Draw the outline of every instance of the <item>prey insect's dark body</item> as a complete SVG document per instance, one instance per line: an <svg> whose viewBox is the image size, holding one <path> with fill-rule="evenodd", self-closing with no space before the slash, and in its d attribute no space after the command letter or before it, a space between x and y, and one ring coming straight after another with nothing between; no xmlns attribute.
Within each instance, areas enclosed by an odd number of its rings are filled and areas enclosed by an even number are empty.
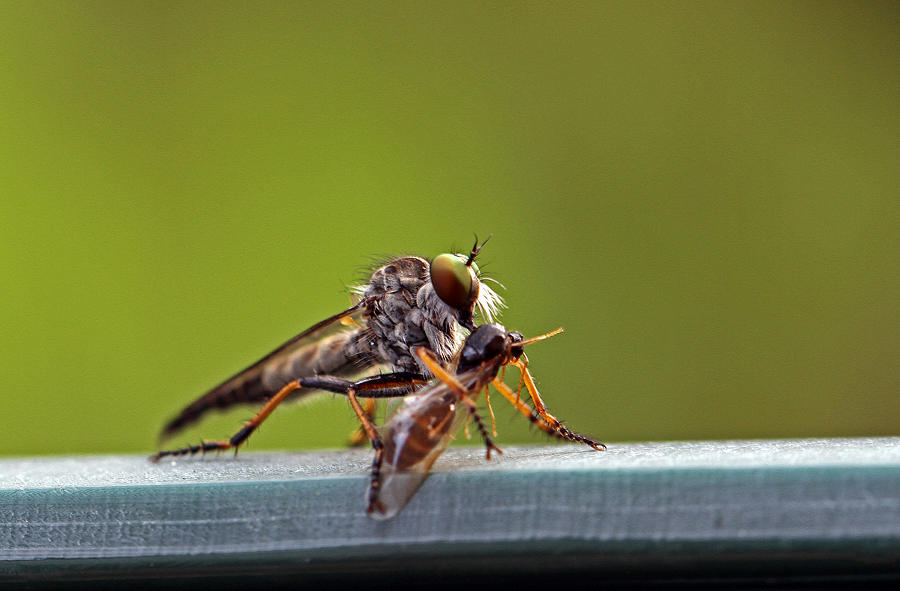
<svg viewBox="0 0 900 591"><path fill-rule="evenodd" d="M386 367L390 372L361 380L362 384L373 383L396 394L404 394L425 383L430 377L429 369L411 351L421 346L443 360L450 360L459 348L463 338L462 328L474 329L473 313L476 307L488 321L502 304L499 296L481 282L474 260L483 245L476 243L468 255L440 254L431 261L415 256L399 257L377 268L366 285L353 290L361 299L352 307L320 322L294 337L258 361L217 386L187 406L163 428L162 437L168 437L201 418L208 411L248 403L266 403L253 419L228 441L211 442L156 454L153 459L219 449L237 448L281 401L316 391L315 380L326 376L346 377Z"/></svg>
<svg viewBox="0 0 900 591"><path fill-rule="evenodd" d="M548 434L564 440L583 443L599 451L606 449L603 444L570 430L548 412L527 369L523 348L527 344L548 337L551 333L525 341L519 332L510 332L500 325L483 324L470 334L448 370L433 353L424 348L417 348L414 352L435 377L427 386L408 396L388 423L378 431L361 411L358 398L395 396L396 394L375 384L363 384L336 379L317 384L334 392L347 394L375 450L367 499L367 512L375 519L390 519L404 506L425 479L432 464L446 448L460 424L467 416L472 419L486 446L488 460L492 451L502 453L494 444L477 410L475 401L480 392L491 385L517 409ZM507 365L516 365L522 373L522 383L528 390L533 406L527 404L497 377L500 370Z"/></svg>

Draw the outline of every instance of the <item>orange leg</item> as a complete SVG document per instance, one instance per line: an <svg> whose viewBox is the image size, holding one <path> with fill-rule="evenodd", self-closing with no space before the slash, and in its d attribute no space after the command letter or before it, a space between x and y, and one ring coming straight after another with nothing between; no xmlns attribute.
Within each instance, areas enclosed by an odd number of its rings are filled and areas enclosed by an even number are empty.
<svg viewBox="0 0 900 591"><path fill-rule="evenodd" d="M543 421L535 410L522 401L518 395L504 383L496 378L492 383L499 392L518 410L539 428L547 433L560 439L568 441L568 439L555 431L550 425Z"/></svg>
<svg viewBox="0 0 900 591"><path fill-rule="evenodd" d="M378 492L380 488L380 470L383 459L383 444L369 416L358 400L355 389L352 388L346 392L350 403L360 422L361 427L371 442L375 452L370 473L370 481L368 493L368 501L367 512L371 513L375 510L378 499Z"/></svg>
<svg viewBox="0 0 900 591"><path fill-rule="evenodd" d="M418 347L413 351L427 367L435 377L439 379L461 396L467 395L467 388L445 369L431 351L423 347Z"/></svg>
<svg viewBox="0 0 900 591"><path fill-rule="evenodd" d="M474 421L487 447L486 458L490 459L491 450L503 453L493 442L490 438L477 411L477 407L467 388L445 369L431 352L423 347L418 347L414 351L435 377L439 379L454 391L468 408L469 415Z"/></svg>
<svg viewBox="0 0 900 591"><path fill-rule="evenodd" d="M496 424L496 420L495 416L490 400L490 390L487 385L484 390L485 394L485 398L486 404L490 414L492 427L491 432L494 437L498 436L497 435Z"/></svg>
<svg viewBox="0 0 900 591"><path fill-rule="evenodd" d="M556 429L562 425L559 420L548 412L544 403L540 396L535 383L527 369L527 360L520 359L514 363L520 370L522 375L522 379L525 383L531 397L536 410L544 421L548 423Z"/></svg>
<svg viewBox="0 0 900 591"><path fill-rule="evenodd" d="M560 439L583 443L598 451L606 451L606 446L602 443L598 442L586 436L573 432L563 425L545 410L543 414L538 410L530 407L522 401L518 393L514 393L508 386L495 378L493 382L495 387L513 406L529 418L531 422L544 431ZM525 379L525 383L533 397L540 399L536 389L532 390L534 385L530 375Z"/></svg>
<svg viewBox="0 0 900 591"><path fill-rule="evenodd" d="M199 452L234 449L236 455L238 449L259 426L290 393L302 387L296 379L286 385L270 399L264 405L251 420L246 423L238 432L227 441L205 441L198 445L185 447L180 449L160 451L149 459L156 462L165 457L172 456L193 455Z"/></svg>
<svg viewBox="0 0 900 591"><path fill-rule="evenodd" d="M362 445L366 442L367 437L366 433L361 424L351 433L347 444L351 447L358 447ZM370 421L374 422L376 407L376 402L374 398L369 398L364 400L364 412Z"/></svg>
<svg viewBox="0 0 900 591"><path fill-rule="evenodd" d="M519 383L516 390L516 396L517 400L520 400L520 396L524 383L524 375L527 370L528 361L527 356L523 353L520 359L521 364L517 364L517 366L520 370L520 378Z"/></svg>
<svg viewBox="0 0 900 591"><path fill-rule="evenodd" d="M348 395L354 393L351 404L361 408L356 397L356 392L367 398L393 397L405 395L408 391L425 383L425 377L407 372L395 372L368 377L354 382L332 376L316 376L301 378L288 383L272 397L242 429L227 441L205 441L200 444L173 450L160 451L149 459L155 462L167 456L193 455L197 453L218 450L237 449L289 394L300 388L320 389ZM366 411L362 411L366 419L359 418L364 428L373 424ZM371 437L369 431L364 429L365 433Z"/></svg>

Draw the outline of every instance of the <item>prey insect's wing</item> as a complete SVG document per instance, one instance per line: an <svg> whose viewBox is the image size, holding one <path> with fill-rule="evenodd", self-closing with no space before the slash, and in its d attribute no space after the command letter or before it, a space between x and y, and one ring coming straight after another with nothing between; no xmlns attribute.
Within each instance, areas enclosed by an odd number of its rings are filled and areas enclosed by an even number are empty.
<svg viewBox="0 0 900 591"><path fill-rule="evenodd" d="M444 384L438 382L407 398L388 424L384 434L384 460L380 472L378 496L370 514L377 519L388 519L394 516L410 499L425 479L432 465L449 444L463 417L455 392Z"/></svg>
<svg viewBox="0 0 900 591"><path fill-rule="evenodd" d="M198 420L208 411L214 408L223 409L242 403L256 403L266 400L292 379L322 373L339 374L360 370L360 360L346 357L345 353L347 344L360 337L364 329L362 315L369 303L365 298L353 306L314 325L290 339L254 363L237 373L195 400L164 426L160 438L165 439Z"/></svg>
<svg viewBox="0 0 900 591"><path fill-rule="evenodd" d="M407 397L383 429L384 459L380 469L377 498L369 515L376 519L389 519L402 509L423 482L435 461L446 449L461 425L468 411L458 392L460 385L468 392L475 393L485 384L481 370L477 369L456 377L454 383L449 384L437 379L421 390Z"/></svg>

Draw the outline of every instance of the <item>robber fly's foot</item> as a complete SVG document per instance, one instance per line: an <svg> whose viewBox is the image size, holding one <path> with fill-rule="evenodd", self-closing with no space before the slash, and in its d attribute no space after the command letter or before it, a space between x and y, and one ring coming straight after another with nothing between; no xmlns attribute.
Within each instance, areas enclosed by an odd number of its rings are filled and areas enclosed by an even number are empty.
<svg viewBox="0 0 900 591"><path fill-rule="evenodd" d="M495 451L499 454L503 454L503 451L493 443L493 441L489 439L485 439L486 449L486 459L489 460L491 459L491 451Z"/></svg>
<svg viewBox="0 0 900 591"><path fill-rule="evenodd" d="M209 451L217 451L235 447L235 452L237 452L237 448L230 443L223 441L204 441L199 444L177 449L160 451L149 457L150 461L155 463L166 457L176 457L189 455L192 456L200 452L205 453Z"/></svg>

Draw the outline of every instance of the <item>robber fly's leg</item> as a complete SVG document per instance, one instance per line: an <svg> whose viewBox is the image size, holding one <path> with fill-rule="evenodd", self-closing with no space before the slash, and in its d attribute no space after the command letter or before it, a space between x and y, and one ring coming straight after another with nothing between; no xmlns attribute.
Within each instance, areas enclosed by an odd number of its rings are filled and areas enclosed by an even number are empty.
<svg viewBox="0 0 900 591"><path fill-rule="evenodd" d="M427 383L427 378L423 375L411 372L393 372L368 377L355 381L325 375L302 378L299 381L300 385L305 388L325 390L330 392L347 395L351 388L355 391L357 398L390 398L404 396L416 388Z"/></svg>
<svg viewBox="0 0 900 591"><path fill-rule="evenodd" d="M374 456L370 472L370 479L368 491L368 501L367 512L375 511L380 485L380 472L383 459L383 443L376 430L368 414L359 402L355 383L345 380L340 380L336 378L329 378L327 383L317 382L315 387L322 389L327 385L330 391L347 395L350 403L359 420L361 429L370 440L374 450Z"/></svg>
<svg viewBox="0 0 900 591"><path fill-rule="evenodd" d="M367 436L361 424L353 430L348 439L348 445L351 447L358 447L362 445L366 442ZM368 398L363 401L364 410L370 421L374 422L376 407L376 400L373 398Z"/></svg>
<svg viewBox="0 0 900 591"><path fill-rule="evenodd" d="M377 501L378 493L380 486L380 471L383 459L383 452L384 446L373 425L367 414L358 401L355 390L351 388L347 393L348 398L353 409L356 413L362 427L372 444L374 451L374 456L371 468L368 496L368 502L367 511L370 512L374 511Z"/></svg>
<svg viewBox="0 0 900 591"><path fill-rule="evenodd" d="M218 450L234 449L236 455L239 448L259 426L288 395L301 387L299 381L295 380L286 385L270 399L269 399L250 421L246 422L244 426L233 436L227 441L205 441L198 445L172 450L160 451L149 459L156 462L165 457L174 456L193 455L200 451L204 452Z"/></svg>
<svg viewBox="0 0 900 591"><path fill-rule="evenodd" d="M379 398L403 396L416 386L426 383L427 379L422 375L409 372L396 372L367 378L354 382L329 376L319 376L300 379L301 384L305 387L321 389L347 395L351 405L360 422L360 426L371 442L375 453L371 468L367 511L371 513L375 510L378 499L378 492L380 488L380 472L383 461L383 443L376 430L369 415L359 401L360 397L372 399Z"/></svg>

